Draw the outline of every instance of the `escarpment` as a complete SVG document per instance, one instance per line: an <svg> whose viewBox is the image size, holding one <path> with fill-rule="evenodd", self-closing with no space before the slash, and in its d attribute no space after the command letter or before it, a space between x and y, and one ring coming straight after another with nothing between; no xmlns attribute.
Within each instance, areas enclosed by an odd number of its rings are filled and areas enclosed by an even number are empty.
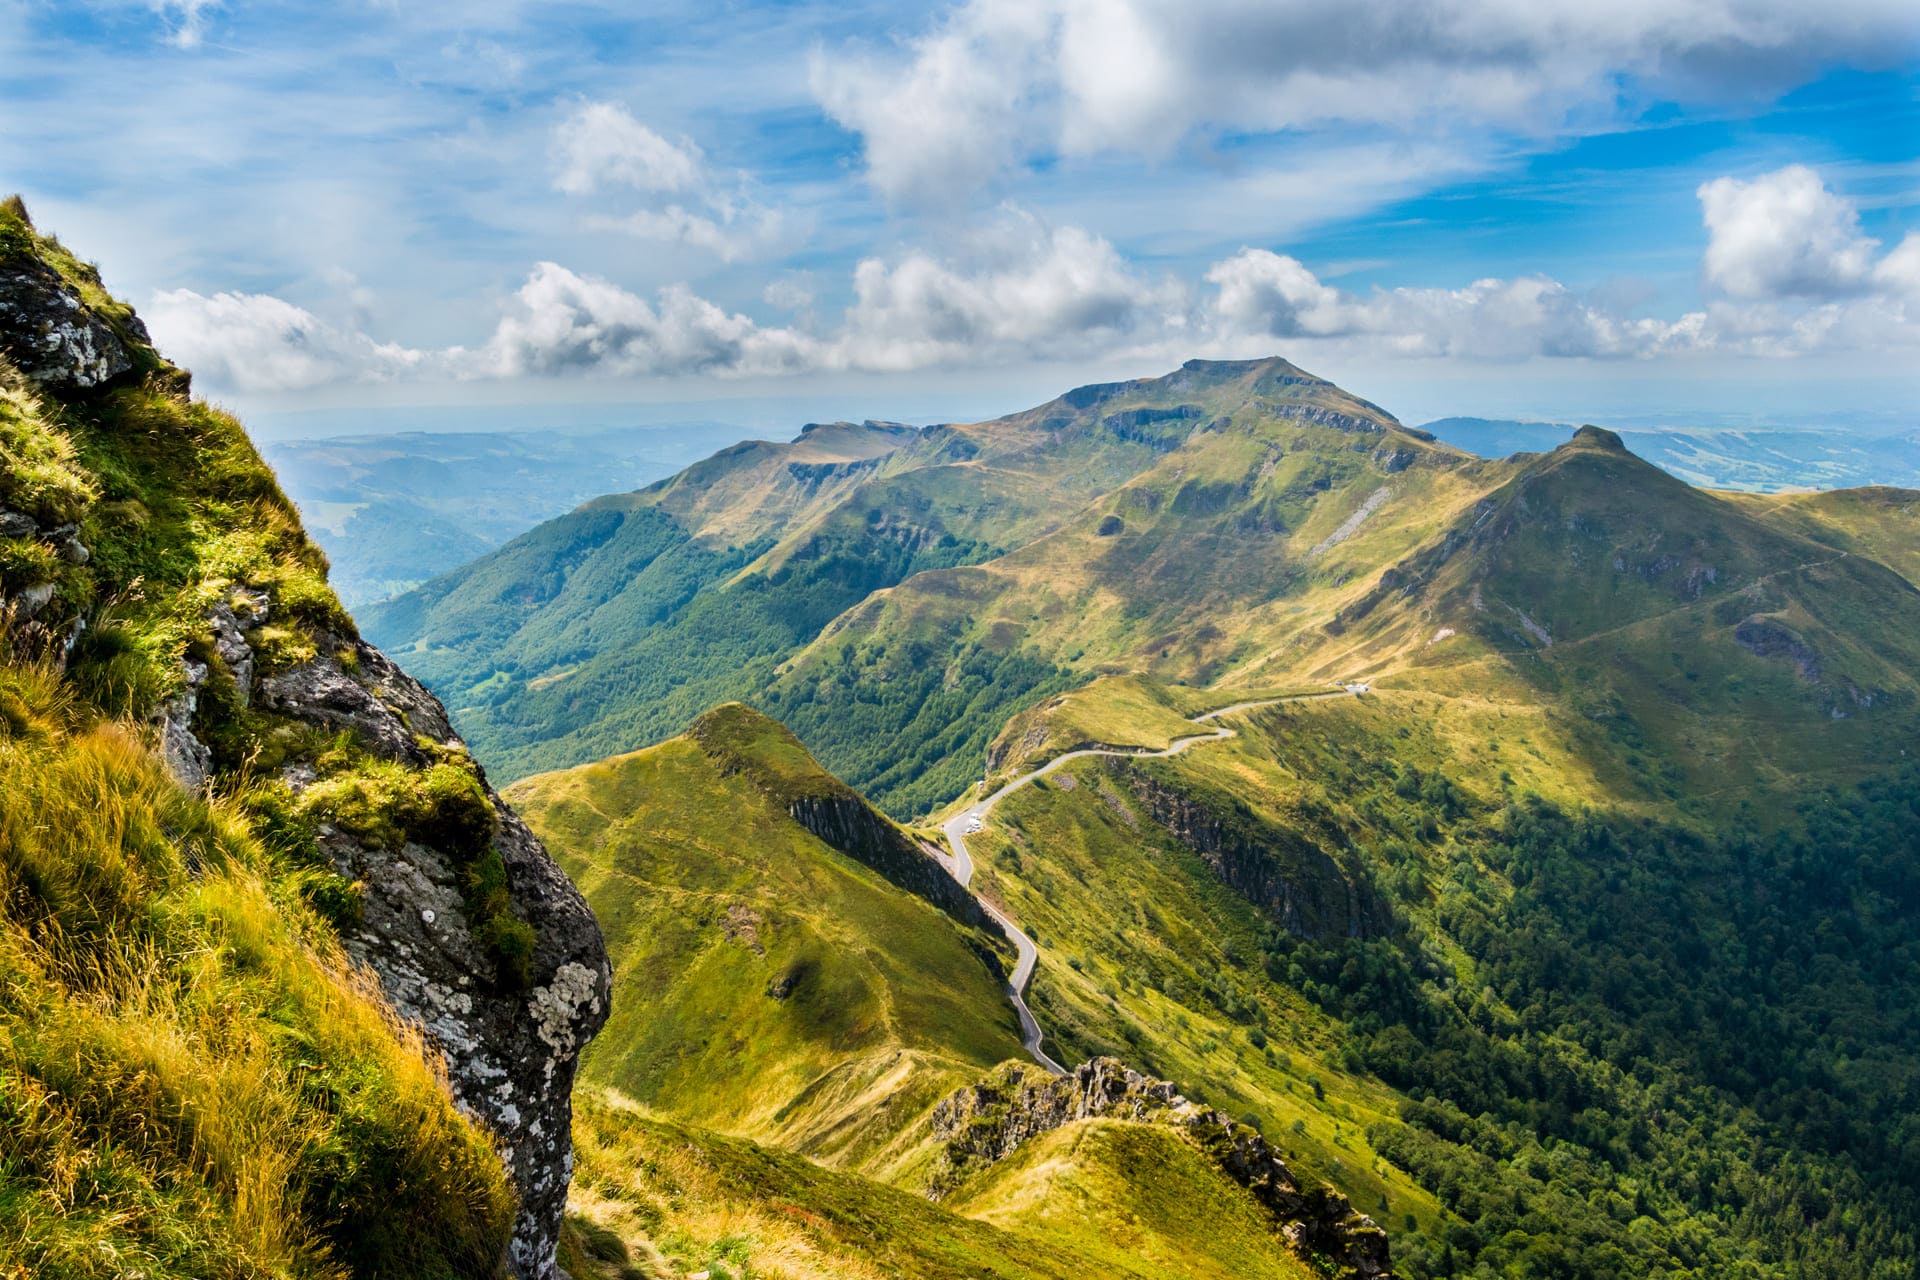
<svg viewBox="0 0 1920 1280"><path fill-rule="evenodd" d="M725 774L745 776L784 807L791 817L823 842L879 873L897 886L928 901L965 925L999 933L976 900L931 856L854 791L818 765L786 727L739 703L718 707L694 723L688 731Z"/></svg>
<svg viewBox="0 0 1920 1280"><path fill-rule="evenodd" d="M325 562L243 431L232 419L188 397L188 377L155 352L133 310L108 296L96 273L32 227L16 200L0 208L0 621L17 659L48 663L102 714L150 726L152 747L182 786L229 797L259 835L311 870L311 899L334 924L347 957L376 976L382 997L442 1056L455 1102L496 1137L520 1203L505 1264L526 1280L550 1278L571 1169L570 1094L578 1053L607 1018L611 972L598 925L580 895L516 815L499 800L432 695L363 639L324 581Z"/></svg>
<svg viewBox="0 0 1920 1280"><path fill-rule="evenodd" d="M1314 940L1332 937L1366 938L1388 932L1393 915L1355 859L1338 860L1319 843L1298 832L1274 828L1227 800L1209 797L1174 782L1172 771L1151 762L1109 761L1109 766L1143 804L1150 818L1196 855L1228 886L1261 909L1294 936Z"/></svg>
<svg viewBox="0 0 1920 1280"><path fill-rule="evenodd" d="M1392 1280L1387 1234L1336 1190L1324 1184L1305 1188L1257 1129L1182 1097L1173 1084L1144 1075L1111 1058L1094 1058L1061 1077L1023 1064L1007 1064L978 1084L959 1090L937 1105L930 1121L943 1144L936 1156L930 1187L937 1198L985 1167L1007 1157L1027 1141L1080 1120L1109 1119L1170 1126L1195 1144L1228 1178L1250 1191L1298 1257L1332 1265L1331 1274L1343 1279Z"/></svg>

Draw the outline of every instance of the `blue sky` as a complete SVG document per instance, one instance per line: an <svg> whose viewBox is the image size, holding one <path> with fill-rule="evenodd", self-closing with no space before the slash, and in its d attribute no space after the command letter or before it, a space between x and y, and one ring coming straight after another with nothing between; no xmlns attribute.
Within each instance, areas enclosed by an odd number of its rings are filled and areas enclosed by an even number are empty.
<svg viewBox="0 0 1920 1280"><path fill-rule="evenodd" d="M1079 381L1159 373L1188 357L1283 353L1414 420L1447 413L1894 421L1920 396L1920 12L1907 0L1841 0L1818 7L1775 0L1449 0L1417 7L1380 0L971 0L929 8L877 4L250 3L245 0L0 1L0 184L22 191L38 222L94 258L207 391L255 415L415 406L524 406L527 422L578 420L580 403L686 416L969 416L1020 407Z"/></svg>

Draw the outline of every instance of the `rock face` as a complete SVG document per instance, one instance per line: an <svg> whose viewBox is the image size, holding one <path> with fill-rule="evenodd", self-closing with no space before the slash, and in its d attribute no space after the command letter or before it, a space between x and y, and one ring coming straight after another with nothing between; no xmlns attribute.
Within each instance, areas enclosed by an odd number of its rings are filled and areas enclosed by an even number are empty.
<svg viewBox="0 0 1920 1280"><path fill-rule="evenodd" d="M132 371L136 365L126 343L116 329L87 307L78 290L47 265L31 257L8 257L0 261L0 348L29 379L55 390L87 390L100 387ZM145 327L130 314L124 323L138 342L147 342Z"/></svg>
<svg viewBox="0 0 1920 1280"><path fill-rule="evenodd" d="M997 932L972 894L962 888L938 863L854 793L797 797L788 802L789 815L825 843L876 870L897 885L929 901L963 923Z"/></svg>
<svg viewBox="0 0 1920 1280"><path fill-rule="evenodd" d="M495 818L494 844L504 863L515 915L532 927L538 940L527 988L512 991L489 979L495 965L466 918L461 865L453 853L409 840L397 852L368 844L335 827L321 828L320 845L342 875L366 885L362 922L341 932L348 954L377 973L384 994L401 1015L419 1024L446 1059L456 1097L501 1137L521 1201L512 1247L513 1271L527 1280L557 1276L554 1256L571 1173L571 1092L579 1052L604 1023L610 1008L611 972L600 929L579 893L522 821L487 787ZM239 678L252 666L243 629L217 617L211 623L241 697L268 711L355 735L377 753L413 767L426 767L440 749L462 749L439 702L374 646L344 636L321 657L255 682ZM287 775L296 790L313 779L297 764Z"/></svg>
<svg viewBox="0 0 1920 1280"><path fill-rule="evenodd" d="M1199 856L1225 884L1266 912L1292 935L1308 939L1332 937L1368 938L1385 934L1391 926L1391 912L1359 867L1345 868L1314 842L1294 832L1276 831L1248 815L1220 812L1219 808L1167 783L1149 766L1122 762L1112 766L1152 819Z"/></svg>
<svg viewBox="0 0 1920 1280"><path fill-rule="evenodd" d="M307 596L301 613L255 584L208 579L194 585L215 599L185 637L179 691L147 711L162 757L179 782L193 789L257 756L269 731L309 746L281 751L281 776L297 800L318 781L314 761L330 742L370 766L403 765L409 785L458 779L464 826L424 824L384 843L321 821L313 839L341 876L360 886L358 920L345 910L336 919L345 951L373 974L397 1015L418 1025L443 1057L457 1102L497 1137L520 1201L507 1261L519 1280L547 1280L558 1275L555 1252L572 1166L570 1095L578 1054L608 1016L612 974L600 930L582 897L516 815L489 788L434 697L356 634L344 616ZM137 316L106 296L89 270L35 237L17 200L0 205L0 385L73 407L102 402L139 378L170 395L184 397L189 379L153 352ZM69 661L87 617L105 614L85 565L93 558L69 512L57 505L25 512L0 505L0 538L38 544L0 584L0 633L19 648ZM274 650L262 640L270 619L283 647L293 635L308 648ZM480 862L495 879L484 896L474 883ZM502 935L516 947L505 965Z"/></svg>
<svg viewBox="0 0 1920 1280"><path fill-rule="evenodd" d="M980 1084L956 1092L936 1106L931 1122L943 1142L932 1184L937 1197L977 1170L1006 1157L1029 1139L1080 1120L1099 1118L1168 1125L1187 1135L1231 1179L1248 1190L1271 1215L1291 1248L1304 1260L1330 1262L1336 1277L1388 1280L1393 1276L1386 1233L1337 1191L1324 1184L1304 1191L1288 1166L1255 1129L1182 1097L1171 1083L1143 1075L1110 1058L1096 1058L1059 1077L1035 1067L1009 1063Z"/></svg>
<svg viewBox="0 0 1920 1280"><path fill-rule="evenodd" d="M871 806L861 796L818 765L784 726L741 704L727 704L703 715L688 731L725 776L743 776L785 809L790 817L823 842L879 873L897 886L928 901L966 925L999 934L973 895L959 885L934 858Z"/></svg>

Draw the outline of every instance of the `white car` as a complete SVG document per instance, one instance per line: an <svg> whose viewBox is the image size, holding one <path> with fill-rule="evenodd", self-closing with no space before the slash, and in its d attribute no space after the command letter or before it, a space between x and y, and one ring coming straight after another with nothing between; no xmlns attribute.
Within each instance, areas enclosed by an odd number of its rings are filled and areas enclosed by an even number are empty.
<svg viewBox="0 0 1920 1280"><path fill-rule="evenodd" d="M964 829L966 834L974 834L978 833L984 829L984 823L982 819L976 816L969 819Z"/></svg>

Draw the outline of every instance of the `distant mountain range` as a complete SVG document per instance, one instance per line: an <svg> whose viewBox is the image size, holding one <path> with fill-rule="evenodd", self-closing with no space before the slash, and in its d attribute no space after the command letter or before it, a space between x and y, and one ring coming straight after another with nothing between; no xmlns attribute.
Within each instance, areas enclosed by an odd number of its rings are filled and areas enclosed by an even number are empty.
<svg viewBox="0 0 1920 1280"><path fill-rule="evenodd" d="M260 448L331 560L331 585L354 608L395 595L490 551L512 537L597 495L650 483L748 434L744 428L711 421L567 432L415 432L262 443Z"/></svg>
<svg viewBox="0 0 1920 1280"><path fill-rule="evenodd" d="M1828 489L1872 485L1920 486L1920 429L1888 434L1836 430L1746 429L1622 429L1618 433L1631 452L1698 487L1763 492ZM1499 458L1522 452L1546 453L1572 437L1576 427L1570 424L1450 416L1423 425L1439 439L1483 457Z"/></svg>

